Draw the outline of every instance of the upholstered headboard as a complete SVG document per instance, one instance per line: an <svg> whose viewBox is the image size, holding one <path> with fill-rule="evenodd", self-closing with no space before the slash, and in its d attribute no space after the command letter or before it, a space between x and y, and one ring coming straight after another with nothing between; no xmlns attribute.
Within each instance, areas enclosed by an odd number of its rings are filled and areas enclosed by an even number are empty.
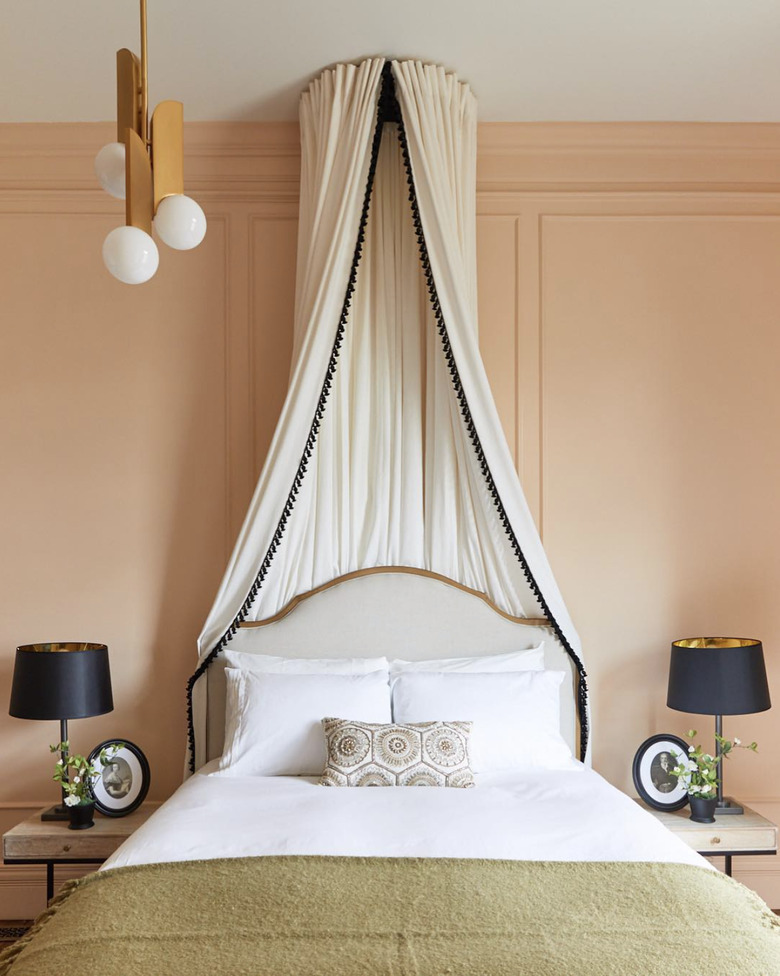
<svg viewBox="0 0 780 976"><path fill-rule="evenodd" d="M242 626L228 646L235 650L300 658L384 656L412 660L501 653L533 646L545 641L545 667L566 672L569 678L561 688L561 733L578 756L578 727L576 705L577 674L570 659L544 621L522 623L499 610L484 596L434 574L393 569L350 574L293 600L284 611L269 621ZM225 709L224 661L220 655L207 671L207 759L221 756L224 737Z"/></svg>

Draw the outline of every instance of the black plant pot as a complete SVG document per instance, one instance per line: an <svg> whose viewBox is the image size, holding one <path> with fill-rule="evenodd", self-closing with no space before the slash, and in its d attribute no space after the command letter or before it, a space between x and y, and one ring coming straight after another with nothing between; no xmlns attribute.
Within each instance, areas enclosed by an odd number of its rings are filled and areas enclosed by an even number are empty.
<svg viewBox="0 0 780 976"><path fill-rule="evenodd" d="M95 802L68 807L70 821L69 825L69 829L76 830L88 829L94 826L94 818Z"/></svg>
<svg viewBox="0 0 780 976"><path fill-rule="evenodd" d="M716 797L708 798L688 795L688 798L691 811L690 818L693 821L699 823L715 823Z"/></svg>

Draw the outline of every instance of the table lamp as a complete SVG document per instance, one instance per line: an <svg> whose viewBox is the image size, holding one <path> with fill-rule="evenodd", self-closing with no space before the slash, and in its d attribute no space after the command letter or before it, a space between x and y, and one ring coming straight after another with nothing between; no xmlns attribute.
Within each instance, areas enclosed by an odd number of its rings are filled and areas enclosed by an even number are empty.
<svg viewBox="0 0 780 976"><path fill-rule="evenodd" d="M107 645L79 642L27 644L17 647L11 692L9 714L14 717L36 720L60 720L60 742L68 742L68 720L99 715L112 711L113 703ZM61 803L43 812L41 820L68 820L69 814L64 799L64 789ZM62 752L62 760L66 761L67 753Z"/></svg>
<svg viewBox="0 0 780 976"><path fill-rule="evenodd" d="M667 707L684 712L715 715L715 733L722 736L722 716L754 713L768 710L771 706L762 645L759 640L738 638L708 637L677 640L672 642L668 689ZM723 795L724 760L720 761L716 814L743 814L743 807ZM716 756L722 755L720 743L716 741Z"/></svg>

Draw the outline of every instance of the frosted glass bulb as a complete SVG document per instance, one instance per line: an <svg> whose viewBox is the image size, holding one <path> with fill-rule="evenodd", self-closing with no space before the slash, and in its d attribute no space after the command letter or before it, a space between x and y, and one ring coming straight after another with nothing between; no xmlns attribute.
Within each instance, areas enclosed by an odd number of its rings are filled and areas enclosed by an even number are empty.
<svg viewBox="0 0 780 976"><path fill-rule="evenodd" d="M154 221L154 229L163 242L174 249L189 250L199 245L205 236L207 225L205 214L196 201L184 195L176 194L165 197L159 204Z"/></svg>
<svg viewBox="0 0 780 976"><path fill-rule="evenodd" d="M95 171L101 185L110 195L118 199L125 199L126 194L125 175L125 144L117 142L106 144L95 157Z"/></svg>
<svg viewBox="0 0 780 976"><path fill-rule="evenodd" d="M103 244L103 259L108 270L116 278L125 283L136 284L148 281L156 273L159 262L159 253L156 245L151 236L139 228L131 226L122 226L110 231Z"/></svg>

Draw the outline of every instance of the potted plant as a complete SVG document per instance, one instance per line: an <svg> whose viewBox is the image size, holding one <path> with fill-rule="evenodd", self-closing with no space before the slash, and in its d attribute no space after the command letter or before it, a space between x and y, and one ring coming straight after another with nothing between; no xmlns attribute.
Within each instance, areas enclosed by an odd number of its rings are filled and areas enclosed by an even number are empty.
<svg viewBox="0 0 780 976"><path fill-rule="evenodd" d="M736 748L743 748L757 753L757 745L756 741L744 746L739 738L729 740L716 734L715 738L720 747L720 754L714 757L704 751L701 745L690 744L688 754L683 763L681 754L674 752L677 763L672 772L686 789L691 810L690 820L700 823L714 823L717 800L717 790L719 782L719 764ZM686 734L688 738L695 739L697 731L690 728Z"/></svg>
<svg viewBox="0 0 780 976"><path fill-rule="evenodd" d="M64 754L64 758L57 759L53 779L60 784L64 792L64 803L69 809L69 829L79 830L91 828L94 824L94 813L95 805L91 785L100 772L83 756L69 753L69 743L66 741L50 746L50 752ZM104 764L111 759L122 745L117 744L101 751L99 757L100 763Z"/></svg>

